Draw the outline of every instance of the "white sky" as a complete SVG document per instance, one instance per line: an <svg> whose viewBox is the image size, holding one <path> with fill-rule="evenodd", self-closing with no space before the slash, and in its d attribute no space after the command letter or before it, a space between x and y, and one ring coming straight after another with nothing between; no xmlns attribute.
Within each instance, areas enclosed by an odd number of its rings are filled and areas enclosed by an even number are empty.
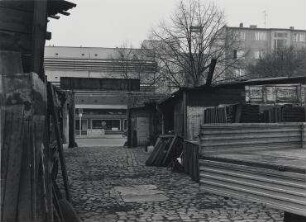
<svg viewBox="0 0 306 222"><path fill-rule="evenodd" d="M138 47L142 41L148 37L151 27L158 24L162 19L166 20L175 8L179 0L69 0L76 3L77 7L71 10L71 15L67 17L63 16L58 20L50 19L48 30L52 32L52 40L45 43L49 45L76 46L91 47L95 46L100 47L115 47L120 46L124 43ZM296 29L306 29L306 0L210 0L215 2L225 13L228 25L233 26L238 26L240 22L244 22L244 26L255 25L259 27L264 27L264 11L267 11L267 27L280 28L288 28L293 25Z"/></svg>

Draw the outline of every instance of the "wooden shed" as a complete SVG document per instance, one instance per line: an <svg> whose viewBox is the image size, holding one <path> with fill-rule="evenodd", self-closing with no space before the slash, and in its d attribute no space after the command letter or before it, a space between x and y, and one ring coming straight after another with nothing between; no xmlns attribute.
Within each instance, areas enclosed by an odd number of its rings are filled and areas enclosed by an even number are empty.
<svg viewBox="0 0 306 222"><path fill-rule="evenodd" d="M292 90L292 87L296 87L296 96L297 100L291 101L291 95L289 95L289 100L280 104L300 104L301 106L305 93L305 86L306 77L280 78L258 79L208 86L203 86L195 88L182 88L160 103L159 107L162 113L162 130L163 134L173 133L183 137L189 140L195 140L199 133L200 125L204 120L204 109L212 109L206 114L218 117L218 112L222 112L222 109L226 109L226 105L237 105L233 109L240 109L239 112L235 110L232 115L224 118L232 118L231 122L260 122L262 121L258 114L259 114L260 105L275 105L276 101L269 104L264 104L264 99L254 104L254 100L250 100L250 87L252 90L252 86L259 86L264 96L267 90L264 86L271 86L282 85L288 87ZM290 93L286 90L285 94ZM216 107L221 107L220 109L216 109ZM227 122L222 120L219 122Z"/></svg>
<svg viewBox="0 0 306 222"><path fill-rule="evenodd" d="M161 133L161 113L157 109L157 104L154 102L148 103L142 106L129 109L129 119L130 125L129 129L130 133L130 138L128 138L132 147L141 146L154 145L157 138Z"/></svg>

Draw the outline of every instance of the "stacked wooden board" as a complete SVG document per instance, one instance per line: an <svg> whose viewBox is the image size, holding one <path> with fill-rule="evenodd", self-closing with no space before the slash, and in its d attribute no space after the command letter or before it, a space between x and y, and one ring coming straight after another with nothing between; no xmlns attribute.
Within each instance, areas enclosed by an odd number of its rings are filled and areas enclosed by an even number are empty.
<svg viewBox="0 0 306 222"><path fill-rule="evenodd" d="M305 108L301 106L285 105L283 106L274 106L263 111L262 118L262 122L272 123L275 122L304 122L305 120Z"/></svg>

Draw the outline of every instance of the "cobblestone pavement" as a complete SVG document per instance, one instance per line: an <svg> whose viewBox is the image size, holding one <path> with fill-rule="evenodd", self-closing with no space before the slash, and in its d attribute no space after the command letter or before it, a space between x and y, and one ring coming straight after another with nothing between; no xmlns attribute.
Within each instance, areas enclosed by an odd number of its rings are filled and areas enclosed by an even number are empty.
<svg viewBox="0 0 306 222"><path fill-rule="evenodd" d="M119 221L117 222L132 221L189 221L226 222L230 221L245 222L281 222L283 217L282 213L273 209L267 208L262 205L226 198L201 191L198 184L192 181L186 175L172 172L166 168L148 167L143 164L149 155L138 148L131 149L120 147L93 147L89 148L81 148L71 149L66 151L66 158L71 188L73 203L78 214L86 222L93 222L97 221L106 222ZM132 186L135 185L155 185L159 191L164 193L168 200L152 202L126 202L122 197L114 188L117 187Z"/></svg>

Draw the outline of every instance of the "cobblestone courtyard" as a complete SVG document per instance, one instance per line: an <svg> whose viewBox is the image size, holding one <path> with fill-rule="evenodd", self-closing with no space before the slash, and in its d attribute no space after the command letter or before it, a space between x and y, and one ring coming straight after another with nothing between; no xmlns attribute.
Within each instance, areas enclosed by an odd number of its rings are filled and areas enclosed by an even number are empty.
<svg viewBox="0 0 306 222"><path fill-rule="evenodd" d="M283 213L260 205L222 197L201 191L198 184L190 180L188 176L178 173L174 173L165 168L148 167L143 164L149 155L141 149L137 148L130 149L121 147L91 147L89 148L79 148L66 150L66 158L71 188L73 203L78 214L86 222L93 222L97 221L106 222L119 221L117 222L130 221L190 221L225 222L229 221L246 222L282 222ZM133 203L133 199L137 193L137 189L140 189L138 185L146 185L148 189L153 187L157 188L157 192L153 190L147 197L151 197L157 201L135 200ZM123 196L121 192L129 189L135 185L136 194ZM156 198L157 195L163 198Z"/></svg>

